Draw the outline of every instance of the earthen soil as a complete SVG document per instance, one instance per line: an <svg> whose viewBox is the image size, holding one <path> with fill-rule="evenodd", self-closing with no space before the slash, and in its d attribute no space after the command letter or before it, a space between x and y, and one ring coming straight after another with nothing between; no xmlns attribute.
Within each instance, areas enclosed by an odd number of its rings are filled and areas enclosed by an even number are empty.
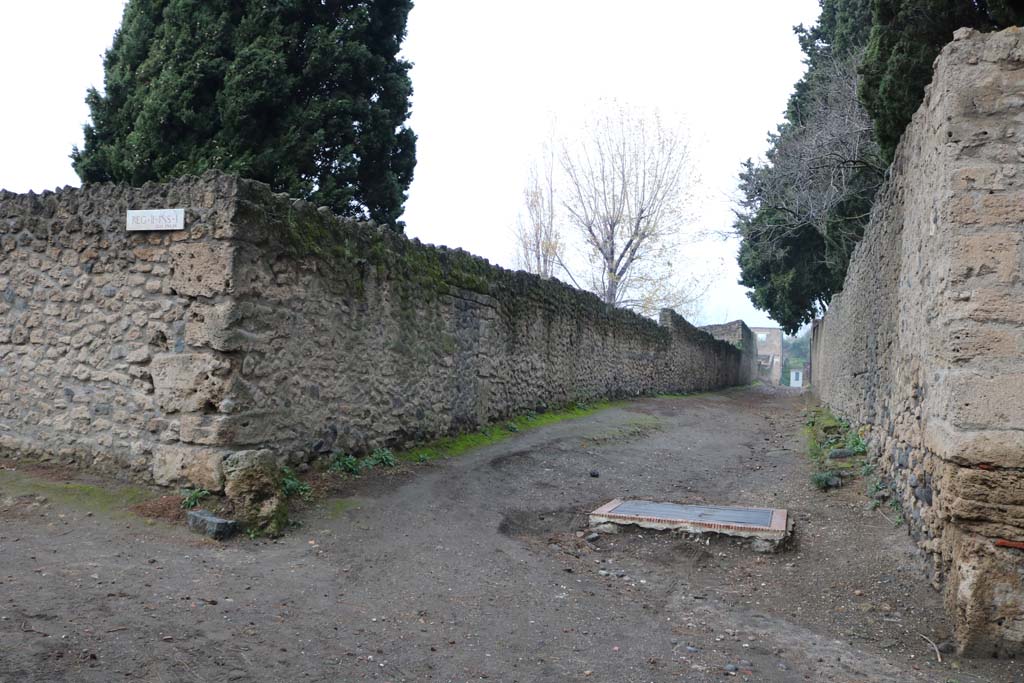
<svg viewBox="0 0 1024 683"><path fill-rule="evenodd" d="M0 681L599 681L604 682L703 681L1024 681L1018 662L962 659L932 649L950 636L940 597L923 576L923 560L890 509L870 510L863 480L827 494L811 487L801 432L808 395L757 387L682 398L640 399L582 418L542 427L448 461L318 487L336 491L299 511L301 525L279 540L238 538L218 544L162 519L144 519L123 506L95 505L89 496L40 495L46 480L10 461L0 473ZM774 555L755 554L748 543L722 537L698 538L633 528L589 542L583 536L588 512L614 497L787 508L797 521L794 547ZM166 500L151 507L168 517Z"/></svg>

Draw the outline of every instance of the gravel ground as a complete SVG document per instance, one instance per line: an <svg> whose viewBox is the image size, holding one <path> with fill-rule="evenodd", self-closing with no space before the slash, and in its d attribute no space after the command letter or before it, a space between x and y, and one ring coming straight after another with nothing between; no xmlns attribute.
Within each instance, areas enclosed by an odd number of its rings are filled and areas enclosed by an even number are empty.
<svg viewBox="0 0 1024 683"><path fill-rule="evenodd" d="M928 585L907 532L867 506L864 481L825 494L812 488L800 430L811 398L796 391L755 387L682 398L643 399L526 432L454 459L344 482L297 514L302 525L282 539L214 542L189 533L182 524L143 518L135 510L171 509L154 491L120 488L80 473L7 462L0 472L0 681L598 681L611 683L661 681L1024 681L1023 667L1015 661L968 660L944 653L941 665L926 637L939 645L950 635L939 594ZM797 521L794 547L772 555L754 553L746 542L630 529L589 542L582 536L589 511L615 497L787 508ZM111 495L92 495L98 483Z"/></svg>

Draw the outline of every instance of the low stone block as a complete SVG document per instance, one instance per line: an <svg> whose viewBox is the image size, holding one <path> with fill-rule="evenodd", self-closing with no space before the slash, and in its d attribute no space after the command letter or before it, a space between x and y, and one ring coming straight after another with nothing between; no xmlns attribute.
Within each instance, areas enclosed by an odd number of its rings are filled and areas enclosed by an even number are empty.
<svg viewBox="0 0 1024 683"><path fill-rule="evenodd" d="M235 521L217 517L205 509L189 510L187 517L188 528L195 532L200 533L216 540L221 540L231 537L237 530L237 525Z"/></svg>
<svg viewBox="0 0 1024 683"><path fill-rule="evenodd" d="M177 444L156 446L153 456L152 473L154 482L160 485L171 485L179 483L186 483L215 492L223 490L225 478L223 465L224 453L215 449L193 447Z"/></svg>

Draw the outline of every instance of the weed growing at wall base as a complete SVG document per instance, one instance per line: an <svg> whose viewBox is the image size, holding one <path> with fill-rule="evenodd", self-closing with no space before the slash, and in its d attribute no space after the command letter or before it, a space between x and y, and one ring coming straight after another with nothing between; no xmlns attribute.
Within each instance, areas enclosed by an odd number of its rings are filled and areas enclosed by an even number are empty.
<svg viewBox="0 0 1024 683"><path fill-rule="evenodd" d="M811 475L811 483L822 491L842 486L845 478L855 476L858 468L863 471L866 465L862 458L867 451L867 445L857 431L851 429L848 423L832 414L827 408L819 407L811 411L806 422L804 431L807 439L808 456L813 463L816 471ZM852 456L833 459L828 456L841 448L851 452Z"/></svg>
<svg viewBox="0 0 1024 683"><path fill-rule="evenodd" d="M308 484L298 479L293 470L284 466L281 470L281 492L287 498L298 496L307 501L312 495L312 489Z"/></svg>
<svg viewBox="0 0 1024 683"><path fill-rule="evenodd" d="M191 490L183 499L181 503L181 508L187 510L196 508L200 501L211 494L207 489L197 489L195 490Z"/></svg>

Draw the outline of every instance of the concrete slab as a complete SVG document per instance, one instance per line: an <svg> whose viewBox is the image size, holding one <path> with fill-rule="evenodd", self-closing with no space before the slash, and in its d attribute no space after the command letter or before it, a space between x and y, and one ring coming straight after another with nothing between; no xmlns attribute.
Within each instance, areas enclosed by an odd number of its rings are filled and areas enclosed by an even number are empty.
<svg viewBox="0 0 1024 683"><path fill-rule="evenodd" d="M601 524L632 525L659 530L679 529L695 533L711 532L740 537L779 541L788 537L792 527L786 510L767 508L698 505L688 505L637 500L615 499L589 514L591 527Z"/></svg>

